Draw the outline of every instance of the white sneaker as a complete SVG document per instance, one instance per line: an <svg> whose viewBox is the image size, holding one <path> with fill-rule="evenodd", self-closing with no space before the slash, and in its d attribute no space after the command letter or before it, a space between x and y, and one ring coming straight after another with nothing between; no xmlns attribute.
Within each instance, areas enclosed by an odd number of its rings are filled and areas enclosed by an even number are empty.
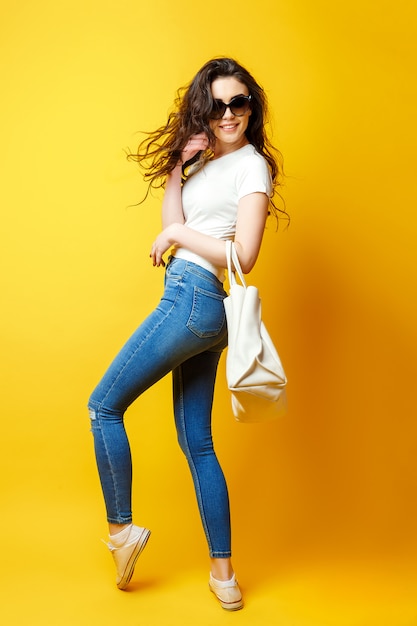
<svg viewBox="0 0 417 626"><path fill-rule="evenodd" d="M231 611L238 610L243 607L243 600L242 595L234 574L229 581L219 581L210 574L209 587L211 591L215 594L221 605L225 609Z"/></svg>
<svg viewBox="0 0 417 626"><path fill-rule="evenodd" d="M116 581L117 587L122 590L126 588L132 577L137 559L146 545L151 533L148 529L132 525L128 537L123 545L119 547L113 545L110 541L107 545L113 557L116 567L117 572Z"/></svg>

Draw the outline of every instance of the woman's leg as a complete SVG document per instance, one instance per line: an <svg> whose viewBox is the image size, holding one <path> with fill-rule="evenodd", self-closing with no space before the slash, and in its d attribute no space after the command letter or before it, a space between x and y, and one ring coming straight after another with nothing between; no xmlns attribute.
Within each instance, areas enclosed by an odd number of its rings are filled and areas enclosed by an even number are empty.
<svg viewBox="0 0 417 626"><path fill-rule="evenodd" d="M132 468L130 448L124 424L124 413L131 403L153 384L174 368L183 357L177 346L181 339L181 325L172 309L164 313L158 307L145 321L131 337L114 360L91 396L88 404L98 469L107 511L107 519L113 531L121 530L124 525L132 523L131 498Z"/></svg>
<svg viewBox="0 0 417 626"><path fill-rule="evenodd" d="M121 527L132 522L131 499L131 483L132 473L130 449L124 426L124 413L130 404L143 392L166 374L194 355L218 345L224 346L227 340L223 301L224 293L221 283L207 271L184 261L176 259L167 266L164 294L158 306L131 337L114 360L90 398L89 408L97 462L106 505L108 523Z"/></svg>
<svg viewBox="0 0 417 626"><path fill-rule="evenodd" d="M173 383L175 418L179 443L188 461L194 483L200 513L208 544L211 561L211 570L214 577L219 580L229 580L233 574L231 562L231 538L229 500L226 482L213 447L211 424L211 414L215 379L220 352L207 351L191 358L177 367L173 373Z"/></svg>

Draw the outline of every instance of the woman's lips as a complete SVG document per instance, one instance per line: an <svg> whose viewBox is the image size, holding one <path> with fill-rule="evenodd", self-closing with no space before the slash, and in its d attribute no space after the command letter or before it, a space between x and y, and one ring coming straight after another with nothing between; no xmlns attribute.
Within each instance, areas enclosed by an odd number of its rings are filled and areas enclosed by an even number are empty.
<svg viewBox="0 0 417 626"><path fill-rule="evenodd" d="M236 129L238 125L236 124L224 124L220 126L221 129L226 132L231 132L235 130Z"/></svg>

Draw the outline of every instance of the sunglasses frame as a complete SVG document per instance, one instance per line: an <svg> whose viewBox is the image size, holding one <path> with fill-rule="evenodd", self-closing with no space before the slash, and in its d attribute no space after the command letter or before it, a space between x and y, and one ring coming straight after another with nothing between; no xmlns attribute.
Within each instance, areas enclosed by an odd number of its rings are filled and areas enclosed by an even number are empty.
<svg viewBox="0 0 417 626"><path fill-rule="evenodd" d="M212 111L210 113L209 118L214 120L218 120L222 118L225 114L228 108L229 108L232 114L237 117L241 117L246 114L250 107L250 103L252 98L251 95L246 96L244 95L237 95L231 99L229 103L225 103L220 100L214 100L213 105ZM239 99L243 99L247 102L247 106L246 110L242 113L237 113L233 110L234 108L234 101ZM214 108L218 106L220 108Z"/></svg>

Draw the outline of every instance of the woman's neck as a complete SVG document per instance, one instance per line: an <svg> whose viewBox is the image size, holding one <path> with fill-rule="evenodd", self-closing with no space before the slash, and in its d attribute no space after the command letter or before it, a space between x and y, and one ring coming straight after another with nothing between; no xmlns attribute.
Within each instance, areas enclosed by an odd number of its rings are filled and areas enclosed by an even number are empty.
<svg viewBox="0 0 417 626"><path fill-rule="evenodd" d="M239 144L234 144L236 143L230 144L226 143L217 141L213 152L214 154L213 159L217 159L236 151L245 146L249 144L249 142L246 137L243 137L242 140Z"/></svg>

